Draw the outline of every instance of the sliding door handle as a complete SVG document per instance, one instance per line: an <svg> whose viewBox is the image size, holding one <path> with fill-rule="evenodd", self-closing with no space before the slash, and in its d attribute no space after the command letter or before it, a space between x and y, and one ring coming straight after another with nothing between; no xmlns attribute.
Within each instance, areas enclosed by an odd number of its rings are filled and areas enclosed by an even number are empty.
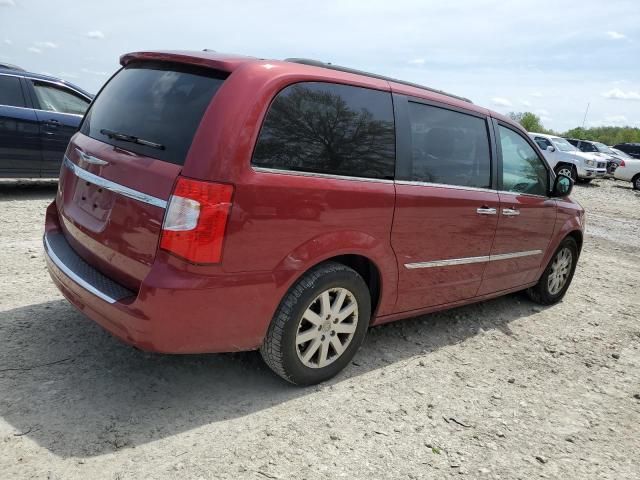
<svg viewBox="0 0 640 480"><path fill-rule="evenodd" d="M516 216L520 214L520 211L516 209L508 208L503 208L502 210L502 214L505 216Z"/></svg>
<svg viewBox="0 0 640 480"><path fill-rule="evenodd" d="M477 208L476 212L480 215L495 215L497 214L497 210L495 208L491 208L484 206L483 207Z"/></svg>

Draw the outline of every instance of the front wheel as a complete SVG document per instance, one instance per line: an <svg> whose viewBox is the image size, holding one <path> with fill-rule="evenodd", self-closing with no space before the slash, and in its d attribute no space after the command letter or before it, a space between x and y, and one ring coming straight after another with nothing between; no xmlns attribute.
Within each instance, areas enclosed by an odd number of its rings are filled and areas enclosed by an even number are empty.
<svg viewBox="0 0 640 480"><path fill-rule="evenodd" d="M309 385L319 383L334 376L348 365L360 346L367 331L371 314L371 298L367 285L358 273L345 265L329 261L309 271L291 288L282 301L271 323L260 351L267 365L277 374L295 385Z"/></svg>
<svg viewBox="0 0 640 480"><path fill-rule="evenodd" d="M558 175L562 175L566 176L570 178L575 182L577 178L577 173L576 168L570 165L561 165L557 167L555 171L557 176Z"/></svg>
<svg viewBox="0 0 640 480"><path fill-rule="evenodd" d="M551 305L560 301L564 296L572 280L576 267L578 256L578 249L576 241L572 237L568 237L563 240L551 259L548 265L537 284L527 290L528 297L537 303L545 305Z"/></svg>

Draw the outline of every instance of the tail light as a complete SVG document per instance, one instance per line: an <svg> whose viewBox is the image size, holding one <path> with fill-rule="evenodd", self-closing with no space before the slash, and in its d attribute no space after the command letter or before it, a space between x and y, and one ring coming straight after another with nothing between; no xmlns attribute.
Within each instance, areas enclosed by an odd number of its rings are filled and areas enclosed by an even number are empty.
<svg viewBox="0 0 640 480"><path fill-rule="evenodd" d="M625 163L623 159L620 159L620 161L618 167L624 167L625 165Z"/></svg>
<svg viewBox="0 0 640 480"><path fill-rule="evenodd" d="M194 263L205 264L211 264L220 262L225 232L234 188L232 185L199 181L179 176L173 193L169 201L162 228L160 248Z"/></svg>

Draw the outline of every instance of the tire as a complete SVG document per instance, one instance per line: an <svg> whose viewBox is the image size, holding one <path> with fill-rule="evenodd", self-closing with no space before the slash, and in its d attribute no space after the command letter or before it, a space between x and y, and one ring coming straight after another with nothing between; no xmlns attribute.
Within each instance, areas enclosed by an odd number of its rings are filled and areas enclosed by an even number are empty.
<svg viewBox="0 0 640 480"><path fill-rule="evenodd" d="M356 271L340 263L327 262L310 270L289 290L281 302L270 325L260 351L265 363L278 375L289 382L298 385L310 385L320 383L334 376L348 365L364 340L371 316L371 296L365 281ZM348 312L354 303L356 309L342 320L336 311ZM343 348L339 354L337 346Z"/></svg>
<svg viewBox="0 0 640 480"><path fill-rule="evenodd" d="M634 176L632 180L633 189L636 190L640 190L640 174L637 174L639 175Z"/></svg>
<svg viewBox="0 0 640 480"><path fill-rule="evenodd" d="M566 237L561 243L553 255L537 284L526 291L530 299L537 303L544 305L551 305L560 301L564 296L571 283L577 263L578 255L578 249L576 241L571 237ZM561 285L555 284L553 280L558 278L558 274L563 271L565 272ZM562 268L563 260L566 257L567 251L570 255L570 265Z"/></svg>
<svg viewBox="0 0 640 480"><path fill-rule="evenodd" d="M577 172L574 166L566 164L562 164L558 166L557 166L555 170L556 175L558 175L562 173L564 174L568 174L573 181L576 182L577 178Z"/></svg>

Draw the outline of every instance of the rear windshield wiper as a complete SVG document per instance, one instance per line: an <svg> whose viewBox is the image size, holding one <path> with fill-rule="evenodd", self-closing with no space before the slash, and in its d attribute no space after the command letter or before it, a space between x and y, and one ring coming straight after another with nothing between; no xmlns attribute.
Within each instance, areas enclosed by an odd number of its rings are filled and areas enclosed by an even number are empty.
<svg viewBox="0 0 640 480"><path fill-rule="evenodd" d="M132 135L129 135L107 129L101 129L100 133L109 137L109 138L116 139L121 141L134 143L156 149L162 150L166 149L164 145L146 140Z"/></svg>

